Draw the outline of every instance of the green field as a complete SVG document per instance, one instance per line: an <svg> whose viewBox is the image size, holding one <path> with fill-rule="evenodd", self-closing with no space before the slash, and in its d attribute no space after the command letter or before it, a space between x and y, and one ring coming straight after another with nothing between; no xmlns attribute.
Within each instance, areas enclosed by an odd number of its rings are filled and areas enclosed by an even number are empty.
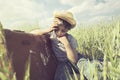
<svg viewBox="0 0 120 80"><path fill-rule="evenodd" d="M120 67L120 19L116 19L111 22L101 22L98 24L89 25L89 26L82 25L79 27L78 27L69 33L73 34L73 36L77 39L79 48L78 47L79 52L80 52L86 56L86 58L93 59L102 59L104 60L103 65L104 66L103 69L103 79L106 80L120 80L119 74L120 76L120 69L119 71ZM90 72L94 74L96 72L92 71L94 72ZM93 79L96 80L98 79Z"/></svg>
<svg viewBox="0 0 120 80"><path fill-rule="evenodd" d="M78 51L83 54L86 58L95 59L103 59L103 70L102 77L103 75L103 80L120 80L120 19L116 19L110 22L101 21L100 23L88 25L83 24L78 26L74 29L69 32L77 39L78 43ZM0 80L10 80L10 73L11 74L13 75L10 70L8 66L11 64L7 62L5 56L5 49L3 43L4 41L5 43L4 37L1 31L2 29L1 25L0 28L0 61L3 61L1 62L0 63ZM96 73L96 71L92 71L91 74L96 75L97 74ZM99 79L95 76L94 79L90 79L92 80L96 80ZM28 28L24 31L29 31L32 29ZM14 76L11 80L15 80L15 78ZM81 80L85 80L82 78L81 76ZM28 80L30 79L26 79L24 80ZM27 75L28 77L28 74Z"/></svg>

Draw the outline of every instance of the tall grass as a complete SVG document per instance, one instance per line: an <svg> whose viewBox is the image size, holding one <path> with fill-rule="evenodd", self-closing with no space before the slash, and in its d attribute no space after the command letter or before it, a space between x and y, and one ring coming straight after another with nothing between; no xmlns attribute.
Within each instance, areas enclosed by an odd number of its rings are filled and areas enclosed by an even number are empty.
<svg viewBox="0 0 120 80"><path fill-rule="evenodd" d="M2 29L2 25L0 22L0 80L15 80L14 72L12 68L11 61L12 60L8 59L6 47L6 46L5 42L6 43L5 39L3 35L4 34Z"/></svg>
<svg viewBox="0 0 120 80"><path fill-rule="evenodd" d="M0 22L0 80L17 80L15 75L16 75L13 69L12 65L12 61L10 56L8 57L10 58L8 58L6 46L6 41L4 35L3 28L2 30L2 25ZM29 71L30 73L30 60L31 56L30 55L26 64L26 68L25 66L26 70L25 73L24 80L30 80Z"/></svg>
<svg viewBox="0 0 120 80"><path fill-rule="evenodd" d="M103 60L103 79L106 80L120 80L119 74L120 76L120 69L119 71L120 67L120 19L116 19L111 22L112 23L106 22L102 22L98 24L90 25L88 26L90 27L83 26L83 25L78 27L69 33L73 34L73 36L77 39L78 43L78 48L79 52L80 52L87 58L95 60L95 59L100 60L104 59ZM92 72L95 73L95 71ZM97 80L99 79L94 79Z"/></svg>

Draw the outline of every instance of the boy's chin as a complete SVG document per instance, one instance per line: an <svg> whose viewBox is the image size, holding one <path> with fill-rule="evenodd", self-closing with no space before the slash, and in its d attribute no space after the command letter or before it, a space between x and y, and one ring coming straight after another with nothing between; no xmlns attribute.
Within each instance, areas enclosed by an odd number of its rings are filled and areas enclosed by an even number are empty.
<svg viewBox="0 0 120 80"><path fill-rule="evenodd" d="M57 36L59 38L63 36Z"/></svg>
<svg viewBox="0 0 120 80"><path fill-rule="evenodd" d="M61 36L56 36L59 38L64 36L65 35Z"/></svg>

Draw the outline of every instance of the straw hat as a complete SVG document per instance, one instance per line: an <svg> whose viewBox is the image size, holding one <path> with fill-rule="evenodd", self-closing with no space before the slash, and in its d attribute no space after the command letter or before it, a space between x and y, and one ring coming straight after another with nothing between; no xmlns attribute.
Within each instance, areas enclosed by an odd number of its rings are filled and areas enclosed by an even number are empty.
<svg viewBox="0 0 120 80"><path fill-rule="evenodd" d="M73 14L71 12L67 11L56 11L55 13L54 11L54 16L55 18L59 18L64 20L71 24L72 28L76 26L76 22L73 17Z"/></svg>

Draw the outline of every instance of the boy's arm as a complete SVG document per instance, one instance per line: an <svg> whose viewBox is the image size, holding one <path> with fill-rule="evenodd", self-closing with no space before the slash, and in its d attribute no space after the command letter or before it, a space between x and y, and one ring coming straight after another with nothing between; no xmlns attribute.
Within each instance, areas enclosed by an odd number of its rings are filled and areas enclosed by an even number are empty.
<svg viewBox="0 0 120 80"><path fill-rule="evenodd" d="M68 59L72 62L76 64L78 60L77 50L71 48L70 44L69 43L65 45L65 47Z"/></svg>
<svg viewBox="0 0 120 80"><path fill-rule="evenodd" d="M37 35L41 35L46 34L56 29L57 29L57 23L53 23L51 27L46 29L39 29L31 31L30 33Z"/></svg>
<svg viewBox="0 0 120 80"><path fill-rule="evenodd" d="M57 39L60 41L64 44L66 51L67 57L71 62L76 64L78 59L77 50L76 49L72 49L72 47L71 47L69 42L66 37L67 36L64 36Z"/></svg>
<svg viewBox="0 0 120 80"><path fill-rule="evenodd" d="M46 34L52 31L49 29L42 29L44 30L36 29L38 30L34 30L29 33L31 33L37 35L41 35Z"/></svg>

